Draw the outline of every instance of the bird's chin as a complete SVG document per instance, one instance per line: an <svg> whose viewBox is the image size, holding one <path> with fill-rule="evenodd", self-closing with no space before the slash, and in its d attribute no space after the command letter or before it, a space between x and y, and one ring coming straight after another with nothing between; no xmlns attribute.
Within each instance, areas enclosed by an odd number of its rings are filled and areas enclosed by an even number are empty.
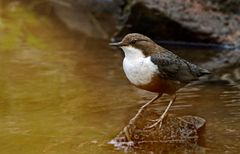
<svg viewBox="0 0 240 154"><path fill-rule="evenodd" d="M122 48L123 49L124 48L128 48L132 46L127 45L129 46L126 45L121 46L119 47Z"/></svg>

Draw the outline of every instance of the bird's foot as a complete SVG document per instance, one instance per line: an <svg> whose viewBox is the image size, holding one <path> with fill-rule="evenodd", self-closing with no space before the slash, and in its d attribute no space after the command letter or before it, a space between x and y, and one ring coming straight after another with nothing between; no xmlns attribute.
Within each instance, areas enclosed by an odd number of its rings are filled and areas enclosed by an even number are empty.
<svg viewBox="0 0 240 154"><path fill-rule="evenodd" d="M147 127L147 129L151 129L157 127L158 125L159 130L161 128L162 124L162 119L158 119L154 120L157 121L151 125Z"/></svg>
<svg viewBox="0 0 240 154"><path fill-rule="evenodd" d="M158 126L159 130L161 128L164 117L160 117L159 119L152 120L150 120L155 122L151 125L146 127L146 129L150 129L154 128Z"/></svg>

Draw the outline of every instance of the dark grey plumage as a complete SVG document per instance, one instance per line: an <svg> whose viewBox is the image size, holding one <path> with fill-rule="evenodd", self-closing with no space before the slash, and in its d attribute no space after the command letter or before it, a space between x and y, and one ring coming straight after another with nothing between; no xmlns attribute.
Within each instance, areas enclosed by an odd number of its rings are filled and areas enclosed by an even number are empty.
<svg viewBox="0 0 240 154"><path fill-rule="evenodd" d="M199 77L206 74L210 74L211 73L207 70L199 67L183 59L169 51L165 50L155 54L151 55L151 61L158 66L159 72L159 76L164 79L167 79L179 81L183 83L188 83L194 80L198 80L198 76Z"/></svg>

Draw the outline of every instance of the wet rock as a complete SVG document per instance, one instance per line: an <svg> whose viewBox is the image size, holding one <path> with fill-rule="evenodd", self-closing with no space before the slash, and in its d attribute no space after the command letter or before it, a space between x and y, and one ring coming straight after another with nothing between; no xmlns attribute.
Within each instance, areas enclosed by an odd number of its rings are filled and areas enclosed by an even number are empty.
<svg viewBox="0 0 240 154"><path fill-rule="evenodd" d="M213 0L206 0L202 1L196 0L133 0L126 1L122 0L91 0L87 1L81 0L63 0L59 1L55 0L49 0L52 5L57 16L70 28L81 32L91 37L103 38L108 39L115 32L117 32L119 37L121 37L129 32L139 32L147 35L153 38L175 40L195 41L196 42L214 42L227 43L240 44L240 31L239 27L240 21L238 10L232 9L224 12L220 7L220 3ZM233 1L223 2L228 6L239 8L237 3Z"/></svg>
<svg viewBox="0 0 240 154"><path fill-rule="evenodd" d="M208 76L208 81L214 83L214 82L219 83L221 83L218 81L223 81L227 84L234 86L239 89L240 89L240 52L238 49L238 51L221 54L217 57L208 62L203 64L203 67L211 69L211 70L215 73L210 76Z"/></svg>
<svg viewBox="0 0 240 154"><path fill-rule="evenodd" d="M122 23L122 28L118 35L121 36L128 32L140 32L149 36L153 38L157 36L161 36L161 39L172 39L190 41L214 42L225 43L232 43L238 45L240 44L240 31L239 27L240 23L240 18L239 14L230 13L225 13L215 9L212 5L214 3L204 3L203 1L193 0L157 0L136 0L132 1L129 1L124 12L124 19ZM129 24L131 26L129 29Z"/></svg>
<svg viewBox="0 0 240 154"><path fill-rule="evenodd" d="M62 1L54 0L50 0L51 3L54 9L55 14L71 29L77 31L78 31L90 37L97 38L107 39L115 32L115 28L116 26L114 16L120 11L120 7L122 3L122 0L117 0L113 2L112 0L91 0L87 1L83 0L60 0Z"/></svg>
<svg viewBox="0 0 240 154"><path fill-rule="evenodd" d="M222 71L218 69L221 68L222 68L222 70L225 68L236 67L240 67L240 50L235 50L233 51L228 51L220 53L217 57L213 58L209 61L203 64L202 63L202 67L207 68L211 70L218 71Z"/></svg>
<svg viewBox="0 0 240 154"><path fill-rule="evenodd" d="M150 126L154 122L150 121L159 117L159 114L152 110L145 110L141 112L141 116L136 119L130 121L128 125L124 127L124 128L109 144L114 144L117 148L124 149L139 149L144 150L146 147L148 152L150 147L156 150L156 149L160 149L163 151L171 147L178 147L178 150L188 147L188 148L193 146L196 147L199 137L199 130L205 125L205 120L202 118L194 116L183 116L179 117L173 116L167 116L164 120L160 129L158 126L150 129L146 127Z"/></svg>
<svg viewBox="0 0 240 154"><path fill-rule="evenodd" d="M216 10L228 13L231 13L240 14L240 8L239 10L240 1L232 0L204 0L207 5L213 9Z"/></svg>

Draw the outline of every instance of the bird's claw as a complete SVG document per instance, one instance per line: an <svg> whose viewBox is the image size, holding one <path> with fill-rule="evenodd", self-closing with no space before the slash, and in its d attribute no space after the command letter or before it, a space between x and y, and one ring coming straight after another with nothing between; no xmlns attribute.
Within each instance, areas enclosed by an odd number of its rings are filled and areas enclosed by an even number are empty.
<svg viewBox="0 0 240 154"><path fill-rule="evenodd" d="M163 118L158 118L160 119L151 120L149 121L153 121L156 122L151 125L146 127L146 129L150 129L155 128L158 124L159 126L159 130L161 128L163 120Z"/></svg>
<svg viewBox="0 0 240 154"><path fill-rule="evenodd" d="M148 121L153 122L154 122L154 123L158 121L160 119L156 119L152 120L148 120Z"/></svg>

